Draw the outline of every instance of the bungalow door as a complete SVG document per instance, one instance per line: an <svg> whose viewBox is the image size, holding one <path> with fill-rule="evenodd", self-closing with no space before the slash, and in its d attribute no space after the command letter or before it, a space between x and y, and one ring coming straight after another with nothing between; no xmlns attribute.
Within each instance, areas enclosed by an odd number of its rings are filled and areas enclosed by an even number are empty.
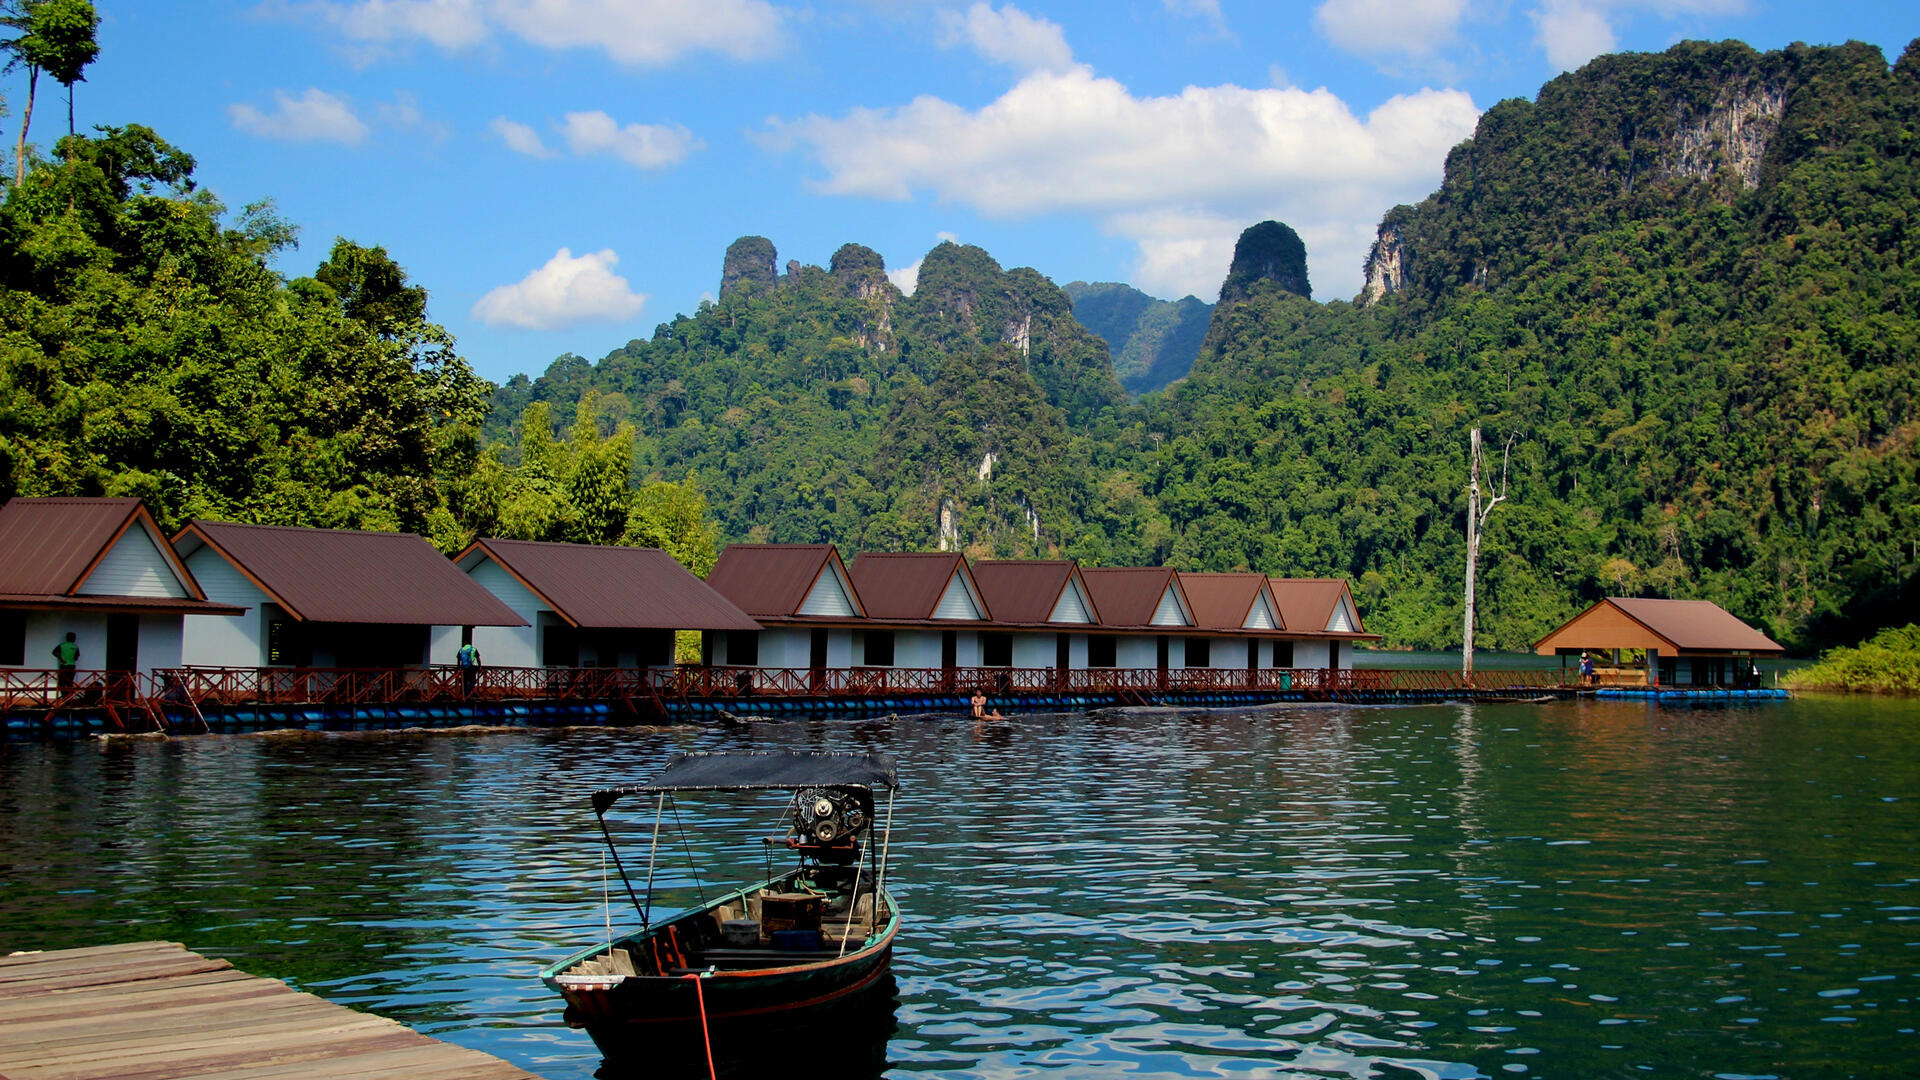
<svg viewBox="0 0 1920 1080"><path fill-rule="evenodd" d="M815 628L810 632L809 679L813 692L818 693L825 691L827 674L828 646L828 629Z"/></svg>
<svg viewBox="0 0 1920 1080"><path fill-rule="evenodd" d="M127 613L116 613L107 615L105 654L105 669L114 672L130 672L137 669L139 616Z"/></svg>
<svg viewBox="0 0 1920 1080"><path fill-rule="evenodd" d="M1158 679L1158 688L1162 690L1167 689L1170 660L1170 640L1168 636L1162 635L1157 638L1156 646Z"/></svg>
<svg viewBox="0 0 1920 1080"><path fill-rule="evenodd" d="M1257 685L1259 663L1260 639L1250 639L1247 643L1246 685L1250 690Z"/></svg>
<svg viewBox="0 0 1920 1080"><path fill-rule="evenodd" d="M1055 682L1057 690L1065 690L1068 683L1071 654L1071 634L1062 632L1056 634L1056 651Z"/></svg>
<svg viewBox="0 0 1920 1080"><path fill-rule="evenodd" d="M942 669L941 684L942 690L950 692L955 688L958 664L957 631L942 631L941 642L941 665Z"/></svg>

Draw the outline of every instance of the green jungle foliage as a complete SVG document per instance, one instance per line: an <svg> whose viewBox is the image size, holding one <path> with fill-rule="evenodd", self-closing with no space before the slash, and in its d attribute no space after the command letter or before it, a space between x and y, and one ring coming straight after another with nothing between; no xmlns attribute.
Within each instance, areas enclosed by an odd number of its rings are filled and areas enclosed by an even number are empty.
<svg viewBox="0 0 1920 1080"><path fill-rule="evenodd" d="M1862 691L1913 694L1920 693L1920 625L1909 624L1903 627L1885 629L1857 647L1836 648L1823 656L1816 665L1791 673L1785 681L1795 689Z"/></svg>
<svg viewBox="0 0 1920 1080"><path fill-rule="evenodd" d="M692 566L711 566L715 532L696 490L655 482L633 490L629 432L556 441L512 466L478 441L490 389L456 353L451 335L426 319L427 296L382 249L339 240L312 275L288 281L269 267L270 256L294 244L295 230L260 203L227 222L225 208L193 184L194 159L143 126L61 138L52 161L34 163L0 208L0 500L15 495L132 495L144 497L166 529L192 518L420 532L451 552L477 536L660 543Z"/></svg>
<svg viewBox="0 0 1920 1080"><path fill-rule="evenodd" d="M1440 649L1460 641L1466 432L1485 428L1505 501L1490 516L1481 567L1481 640L1521 648L1603 594L1708 597L1793 644L1851 640L1909 615L1920 566L1919 366L1920 46L1892 66L1865 45L1758 53L1738 44L1685 43L1662 54L1607 57L1487 113L1427 201L1388 212L1361 302L1312 303L1292 232L1273 222L1249 229L1188 377L1131 402L1103 340L1076 319L1071 297L1032 269L1005 270L981 249L942 243L923 260L914 294L901 294L872 250L848 244L823 268L778 263L771 241L746 237L726 254L720 298L593 363L571 355L489 392L427 316L427 297L381 249L338 240L310 277L286 279L270 263L296 236L264 203L234 216L192 184L192 158L138 125L64 138L0 204L0 494L141 494L170 527L190 517L421 531L449 550L477 535L664 545L699 570L722 539L836 542L846 549L929 549L950 533L969 554L1350 577L1370 627L1394 646Z"/></svg>
<svg viewBox="0 0 1920 1080"><path fill-rule="evenodd" d="M1130 394L1141 395L1157 391L1186 376L1205 338L1213 306L1189 295L1176 302L1157 299L1126 284L1073 282L1062 287L1073 301L1075 318L1108 343L1116 376Z"/></svg>
<svg viewBox="0 0 1920 1080"><path fill-rule="evenodd" d="M1460 642L1467 430L1483 427L1508 498L1491 515L1481 561L1481 641L1521 649L1602 595L1708 597L1790 643L1853 640L1898 616L1920 570L1920 467L1916 466L1920 237L1920 49L1893 65L1862 44L1758 53L1738 43L1683 43L1661 54L1608 56L1544 86L1537 100L1500 102L1450 157L1440 190L1386 215L1362 302L1311 303L1290 230L1271 222L1244 244L1189 377L1133 406L1124 401L1099 341L1074 324L1067 296L1031 270L1003 271L981 250L945 244L927 256L913 296L892 288L871 251L775 276L770 243L729 260L723 298L592 364L571 356L500 389L488 434L502 440L529 402L548 401L559 424L587 388L636 426L641 467L676 477L697 470L727 538L837 542L849 549L935 546L945 505L966 551L1353 578L1369 628L1397 647L1443 648Z"/></svg>

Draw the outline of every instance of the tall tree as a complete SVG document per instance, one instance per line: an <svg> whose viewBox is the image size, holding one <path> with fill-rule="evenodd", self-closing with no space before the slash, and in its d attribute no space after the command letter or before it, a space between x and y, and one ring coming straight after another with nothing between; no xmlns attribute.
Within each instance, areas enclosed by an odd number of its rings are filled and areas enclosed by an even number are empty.
<svg viewBox="0 0 1920 1080"><path fill-rule="evenodd" d="M82 71L99 55L96 33L99 19L94 6L87 0L12 0L0 22L19 34L2 45L8 56L7 72L23 66L28 70L29 86L16 153L16 185L24 179L26 145L40 72L44 70L68 89L69 134L74 134L72 84L83 79Z"/></svg>
<svg viewBox="0 0 1920 1080"><path fill-rule="evenodd" d="M1483 504L1481 485L1482 459L1482 436L1480 428L1476 427L1470 431L1470 471L1468 491L1467 542L1464 600L1464 617L1462 663L1464 681L1471 686L1473 671L1473 656L1475 633L1477 566L1486 519L1495 506L1507 498L1508 464L1514 436L1509 436L1504 453L1499 491Z"/></svg>

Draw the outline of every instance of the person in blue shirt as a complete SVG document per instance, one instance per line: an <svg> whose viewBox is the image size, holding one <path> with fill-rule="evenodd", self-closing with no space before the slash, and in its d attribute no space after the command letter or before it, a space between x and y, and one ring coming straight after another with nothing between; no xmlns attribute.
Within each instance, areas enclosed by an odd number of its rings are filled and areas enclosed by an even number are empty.
<svg viewBox="0 0 1920 1080"><path fill-rule="evenodd" d="M481 663L481 654L475 645L469 641L462 644L456 654L456 663L460 669L464 694L471 697Z"/></svg>

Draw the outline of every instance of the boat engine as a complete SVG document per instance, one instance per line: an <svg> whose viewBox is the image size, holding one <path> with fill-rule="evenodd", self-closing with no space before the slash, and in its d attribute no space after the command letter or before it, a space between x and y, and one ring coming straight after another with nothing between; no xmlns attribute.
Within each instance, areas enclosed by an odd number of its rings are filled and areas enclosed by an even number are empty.
<svg viewBox="0 0 1920 1080"><path fill-rule="evenodd" d="M871 800L859 789L832 787L803 788L795 795L794 823L804 841L824 846L852 846L858 834L869 825L871 818Z"/></svg>

